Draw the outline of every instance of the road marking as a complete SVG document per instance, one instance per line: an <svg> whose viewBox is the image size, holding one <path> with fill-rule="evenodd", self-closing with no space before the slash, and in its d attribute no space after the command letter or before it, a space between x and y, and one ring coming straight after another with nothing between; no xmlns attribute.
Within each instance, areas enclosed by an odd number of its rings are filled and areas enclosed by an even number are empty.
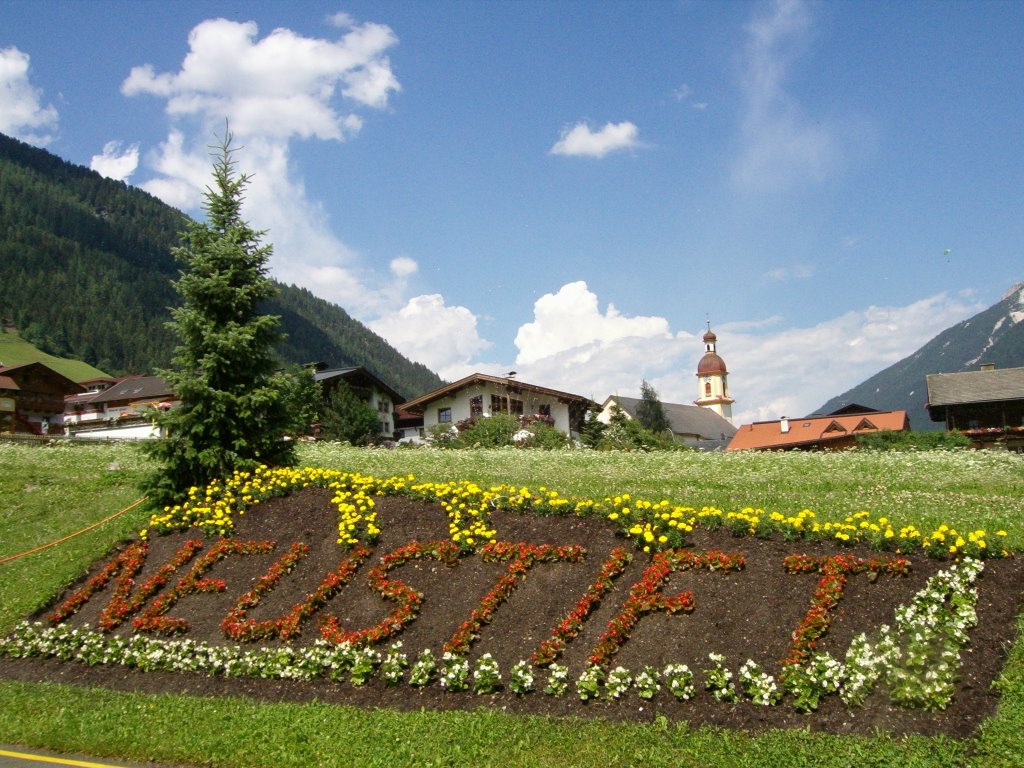
<svg viewBox="0 0 1024 768"><path fill-rule="evenodd" d="M0 757L7 757L30 761L49 763L66 766L73 766L77 768L112 768L111 764L103 764L85 761L63 758L59 758L33 754L14 752L0 749Z"/></svg>

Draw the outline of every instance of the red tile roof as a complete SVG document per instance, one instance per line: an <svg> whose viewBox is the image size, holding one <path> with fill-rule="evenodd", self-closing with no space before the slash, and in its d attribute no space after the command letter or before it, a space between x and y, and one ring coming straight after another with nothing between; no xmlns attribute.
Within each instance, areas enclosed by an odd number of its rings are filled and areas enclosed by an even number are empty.
<svg viewBox="0 0 1024 768"><path fill-rule="evenodd" d="M909 429L909 421L905 410L891 411L877 411L844 415L838 414L788 419L788 431L783 431L782 420L752 423L741 426L733 436L726 450L807 448L815 446L828 447L831 443L848 442L853 436L881 431L903 431Z"/></svg>

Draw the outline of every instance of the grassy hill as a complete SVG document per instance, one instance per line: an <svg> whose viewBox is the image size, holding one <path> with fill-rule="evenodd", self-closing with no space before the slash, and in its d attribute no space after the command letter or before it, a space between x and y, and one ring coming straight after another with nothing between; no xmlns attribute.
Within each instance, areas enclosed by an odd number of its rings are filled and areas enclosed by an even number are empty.
<svg viewBox="0 0 1024 768"><path fill-rule="evenodd" d="M95 378L108 376L108 374L82 361L57 357L41 351L30 343L20 338L17 333L0 329L0 366L16 366L40 361L73 381L79 382Z"/></svg>

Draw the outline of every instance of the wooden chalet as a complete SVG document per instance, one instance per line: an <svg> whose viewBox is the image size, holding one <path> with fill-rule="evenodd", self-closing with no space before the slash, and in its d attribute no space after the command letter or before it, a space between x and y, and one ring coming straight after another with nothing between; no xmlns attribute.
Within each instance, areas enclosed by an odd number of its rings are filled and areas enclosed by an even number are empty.
<svg viewBox="0 0 1024 768"><path fill-rule="evenodd" d="M976 447L997 446L1024 452L1024 367L1000 369L987 365L977 371L931 374L926 377L928 395L927 410L932 421L943 422L948 431L961 431L970 438Z"/></svg>
<svg viewBox="0 0 1024 768"><path fill-rule="evenodd" d="M82 392L84 388L43 363L35 362L21 365L0 367L0 432L45 435L51 433L51 428L58 430L63 416L65 394Z"/></svg>

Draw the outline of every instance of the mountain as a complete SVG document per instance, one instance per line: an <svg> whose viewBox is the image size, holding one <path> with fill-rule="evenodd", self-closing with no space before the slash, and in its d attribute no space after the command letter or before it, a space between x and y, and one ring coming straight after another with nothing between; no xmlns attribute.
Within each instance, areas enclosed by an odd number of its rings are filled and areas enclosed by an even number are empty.
<svg viewBox="0 0 1024 768"><path fill-rule="evenodd" d="M0 134L0 317L21 328L21 337L48 353L84 361L113 374L146 373L168 365L177 339L164 326L179 298L172 285L180 270L171 252L187 222L186 216L145 192L65 161L47 152ZM288 338L277 350L283 362L302 364L324 362L332 366L363 366L409 399L441 386L443 380L424 366L406 359L383 339L336 306L297 286L277 283L278 295L266 304L265 312L281 316L281 326Z"/></svg>
<svg viewBox="0 0 1024 768"><path fill-rule="evenodd" d="M910 417L912 430L919 431L943 429L943 424L930 421L925 406L927 399L926 374L975 371L983 364L992 364L999 368L1024 367L1024 283L1018 283L1009 290L998 303L964 321L945 330L915 352L839 396L831 399L818 410L823 413L828 413L851 403L857 403L882 410L905 409Z"/></svg>

